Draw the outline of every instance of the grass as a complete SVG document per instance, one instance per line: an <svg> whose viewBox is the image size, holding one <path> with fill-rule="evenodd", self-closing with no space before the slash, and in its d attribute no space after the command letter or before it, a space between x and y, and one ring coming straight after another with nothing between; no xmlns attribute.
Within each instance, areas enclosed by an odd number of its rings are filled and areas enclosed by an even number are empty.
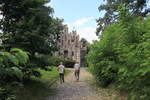
<svg viewBox="0 0 150 100"><path fill-rule="evenodd" d="M16 92L17 98L17 100L44 100L50 95L55 94L56 90L55 92L55 89L52 88L55 87L56 84L55 85L51 85L57 82L56 81L58 80L59 76L58 72L57 71L56 67L52 67L51 70L52 71L47 71L39 69L38 70L41 74L43 76L39 77L41 78L33 77L29 80L25 82L23 86L19 86L19 87L17 86L14 88ZM69 73L68 69L66 72Z"/></svg>
<svg viewBox="0 0 150 100"><path fill-rule="evenodd" d="M53 82L54 81L58 79L59 77L59 75L56 67L51 67L51 71L47 71L39 69L37 70L40 72L42 76L40 78L34 77L32 77L33 80L37 80L43 83L47 83L47 85L51 85Z"/></svg>

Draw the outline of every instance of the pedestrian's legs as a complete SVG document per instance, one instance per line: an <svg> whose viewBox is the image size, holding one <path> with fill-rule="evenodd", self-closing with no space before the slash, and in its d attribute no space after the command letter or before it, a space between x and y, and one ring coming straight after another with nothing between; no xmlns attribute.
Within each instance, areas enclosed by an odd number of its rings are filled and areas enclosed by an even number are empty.
<svg viewBox="0 0 150 100"><path fill-rule="evenodd" d="M61 73L59 74L60 78L60 83L62 83L62 74Z"/></svg>
<svg viewBox="0 0 150 100"><path fill-rule="evenodd" d="M62 74L62 81L64 84L64 74Z"/></svg>
<svg viewBox="0 0 150 100"><path fill-rule="evenodd" d="M79 81L79 77L80 71L78 69L77 76L77 81Z"/></svg>
<svg viewBox="0 0 150 100"><path fill-rule="evenodd" d="M75 70L74 72L74 76L76 76Z"/></svg>
<svg viewBox="0 0 150 100"><path fill-rule="evenodd" d="M76 80L77 80L77 70L74 71L76 72L74 72Z"/></svg>
<svg viewBox="0 0 150 100"><path fill-rule="evenodd" d="M79 70L75 70L75 75L76 81L79 81Z"/></svg>

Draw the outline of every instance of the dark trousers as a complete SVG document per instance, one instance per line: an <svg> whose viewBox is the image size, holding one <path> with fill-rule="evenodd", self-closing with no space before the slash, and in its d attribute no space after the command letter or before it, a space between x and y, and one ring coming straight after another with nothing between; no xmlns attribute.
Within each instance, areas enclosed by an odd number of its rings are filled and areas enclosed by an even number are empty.
<svg viewBox="0 0 150 100"><path fill-rule="evenodd" d="M79 81L79 78L80 70L75 70L75 76L77 81Z"/></svg>
<svg viewBox="0 0 150 100"><path fill-rule="evenodd" d="M64 74L62 73L58 74L60 75L60 83L64 83Z"/></svg>

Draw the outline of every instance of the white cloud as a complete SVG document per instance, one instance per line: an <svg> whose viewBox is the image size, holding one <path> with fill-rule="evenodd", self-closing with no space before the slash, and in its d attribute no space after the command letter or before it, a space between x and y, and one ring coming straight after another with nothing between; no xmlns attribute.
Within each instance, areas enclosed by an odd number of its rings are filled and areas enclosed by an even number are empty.
<svg viewBox="0 0 150 100"><path fill-rule="evenodd" d="M64 23L68 25L69 29L69 31L73 31L71 30L74 29L74 26L77 31L77 35L78 33L80 35L80 39L83 38L84 38L91 43L92 43L93 40L98 40L98 35L97 37L95 32L96 30L96 25L91 24L91 22L94 20L94 17L84 17L86 18L82 18L70 23ZM92 25L88 27L87 24L90 24Z"/></svg>
<svg viewBox="0 0 150 100"><path fill-rule="evenodd" d="M69 28L77 27L75 28L81 27L81 26L86 24L87 23L88 23L94 19L94 17L84 17L86 18L81 18L76 20L76 21L68 23L70 22L68 22L64 23L67 24Z"/></svg>
<svg viewBox="0 0 150 100"><path fill-rule="evenodd" d="M81 26L85 24L93 19L93 17L85 17L87 18L82 18L77 20L71 25L76 26L78 27Z"/></svg>
<svg viewBox="0 0 150 100"><path fill-rule="evenodd" d="M94 27L85 27L83 28L82 28L78 30L77 31L77 32L80 36L80 38L84 38L90 42L91 44L93 40L98 40L98 36L96 36L96 32L95 34L96 28Z"/></svg>

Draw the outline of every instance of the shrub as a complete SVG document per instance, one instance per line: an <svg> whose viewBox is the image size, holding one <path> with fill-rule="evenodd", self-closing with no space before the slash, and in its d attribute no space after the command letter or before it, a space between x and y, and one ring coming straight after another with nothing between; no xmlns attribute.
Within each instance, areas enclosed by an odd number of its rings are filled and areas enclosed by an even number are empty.
<svg viewBox="0 0 150 100"><path fill-rule="evenodd" d="M75 61L69 59L65 59L63 62L65 66L65 67L72 68L73 68L73 67L75 63Z"/></svg>
<svg viewBox="0 0 150 100"><path fill-rule="evenodd" d="M67 67L73 68L72 67L74 66L75 62L75 61L68 59L67 59L60 57L53 56L48 58L49 64L51 66L57 66L61 63L59 62L63 62L63 64Z"/></svg>
<svg viewBox="0 0 150 100"><path fill-rule="evenodd" d="M24 69L26 69L25 63L26 64L28 62L29 58L27 52L21 50L21 49L14 48L9 51L11 52L0 52L0 79L4 81L4 80L7 81L18 80L22 80L23 77L25 73L24 74Z"/></svg>
<svg viewBox="0 0 150 100"><path fill-rule="evenodd" d="M149 81L150 73L150 17L145 19L141 19L140 17L131 16L132 14L124 12L122 13L125 13L126 17L120 15L121 19L120 23L116 23L111 25L102 33L101 38L101 39L90 46L90 51L87 56L87 61L91 71L96 78L99 82L101 86L105 87L114 82L115 82L117 87L122 91L126 91L128 94L128 99L131 100L150 100L150 79ZM128 19L128 22L124 20Z"/></svg>
<svg viewBox="0 0 150 100"><path fill-rule="evenodd" d="M64 59L60 57L53 56L49 58L50 65L53 66L57 66L61 63L59 62L64 62Z"/></svg>
<svg viewBox="0 0 150 100"><path fill-rule="evenodd" d="M16 100L16 99L12 92L9 92L11 91L0 87L0 100Z"/></svg>

